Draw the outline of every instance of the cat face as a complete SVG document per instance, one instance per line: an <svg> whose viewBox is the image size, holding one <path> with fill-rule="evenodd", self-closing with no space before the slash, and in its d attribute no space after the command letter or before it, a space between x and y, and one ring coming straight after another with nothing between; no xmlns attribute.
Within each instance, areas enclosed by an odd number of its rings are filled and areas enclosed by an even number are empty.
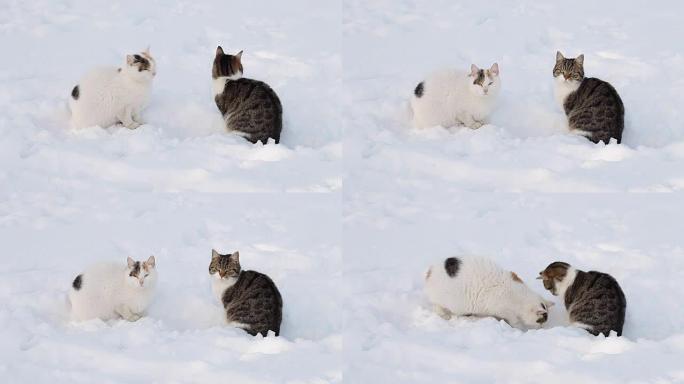
<svg viewBox="0 0 684 384"><path fill-rule="evenodd" d="M150 256L146 261L142 262L133 260L130 256L127 258L126 281L130 286L137 287L148 287L156 282L155 256Z"/></svg>
<svg viewBox="0 0 684 384"><path fill-rule="evenodd" d="M127 55L126 60L126 71L135 78L146 79L152 79L156 74L156 63L149 51L149 47L146 50L137 54Z"/></svg>
<svg viewBox="0 0 684 384"><path fill-rule="evenodd" d="M243 67L241 63L242 50L235 55L225 54L221 46L217 46L212 72L212 77L215 79L221 77L227 77L231 79L237 79L243 76Z"/></svg>
<svg viewBox="0 0 684 384"><path fill-rule="evenodd" d="M231 254L222 255L212 249L212 258L209 267L209 274L216 278L222 279L237 278L241 272L241 268L239 260L239 252L237 251Z"/></svg>
<svg viewBox="0 0 684 384"><path fill-rule="evenodd" d="M541 279L545 288L550 291L553 295L558 296L562 285L566 285L564 281L566 277L571 266L567 263L563 262L553 262L544 270L539 273L540 276L536 279Z"/></svg>
<svg viewBox="0 0 684 384"><path fill-rule="evenodd" d="M486 70L478 68L476 65L472 64L470 73L468 76L471 83L469 87L472 93L482 97L495 96L498 92L500 87L499 68L497 63L494 63L490 68Z"/></svg>
<svg viewBox="0 0 684 384"><path fill-rule="evenodd" d="M538 296L537 301L527 306L521 317L521 320L527 328L539 328L543 326L543 324L547 322L548 318L548 312L549 308L553 305L553 302L547 301Z"/></svg>
<svg viewBox="0 0 684 384"><path fill-rule="evenodd" d="M556 57L556 62L553 71L553 75L557 82L571 82L578 83L582 81L584 77L583 63L584 55L582 54L575 58L565 58L558 50Z"/></svg>

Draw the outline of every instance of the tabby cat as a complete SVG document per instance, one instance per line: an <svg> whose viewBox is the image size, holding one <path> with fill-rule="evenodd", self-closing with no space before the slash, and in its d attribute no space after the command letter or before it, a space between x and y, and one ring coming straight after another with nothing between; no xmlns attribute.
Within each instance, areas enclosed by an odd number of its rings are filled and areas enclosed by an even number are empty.
<svg viewBox="0 0 684 384"><path fill-rule="evenodd" d="M269 138L273 138L275 143L279 143L282 126L282 105L277 95L271 87L263 82L242 77L243 69L241 59L242 51L235 55L225 54L221 46L217 46L216 53L212 70L214 98L217 106L224 118L228 130L237 132L252 143L261 142L266 145Z"/></svg>
<svg viewBox="0 0 684 384"><path fill-rule="evenodd" d="M555 94L557 99L567 116L570 129L586 137L594 143L602 141L608 144L613 137L620 144L624 127L624 107L621 99L616 90L609 83L596 78L585 78L583 64L585 55L580 55L576 58L566 58L558 51L556 57L556 61L553 71L553 75L555 79Z"/></svg>
<svg viewBox="0 0 684 384"><path fill-rule="evenodd" d="M564 262L553 262L545 270L540 272L538 279L542 279L545 288L555 295L563 298L572 324L585 329L593 335L603 334L608 337L611 330L616 331L617 335L621 337L626 311L626 300L624 294L616 280L608 274L595 271L586 272L576 269Z"/></svg>
<svg viewBox="0 0 684 384"><path fill-rule="evenodd" d="M212 257L209 267L209 273L212 278L212 290L225 309L228 323L244 330L251 335L261 334L266 337L270 329L275 335L279 336L282 317L282 298L275 284L267 275L250 270L242 272L239 257L239 252L223 255L212 249Z"/></svg>

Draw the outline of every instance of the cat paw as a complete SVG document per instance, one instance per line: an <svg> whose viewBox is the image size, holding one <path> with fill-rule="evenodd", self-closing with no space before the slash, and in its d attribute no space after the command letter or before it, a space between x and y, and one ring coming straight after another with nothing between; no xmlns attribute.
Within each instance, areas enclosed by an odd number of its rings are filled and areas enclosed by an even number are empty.
<svg viewBox="0 0 684 384"><path fill-rule="evenodd" d="M142 125L141 124L137 122L133 122L126 126L127 128L132 130L137 128Z"/></svg>
<svg viewBox="0 0 684 384"><path fill-rule="evenodd" d="M483 126L483 123L478 121L475 121L471 126L472 129L478 129Z"/></svg>
<svg viewBox="0 0 684 384"><path fill-rule="evenodd" d="M138 314L129 314L131 315L127 316L126 320L131 321L129 322L134 322L139 320L142 316Z"/></svg>

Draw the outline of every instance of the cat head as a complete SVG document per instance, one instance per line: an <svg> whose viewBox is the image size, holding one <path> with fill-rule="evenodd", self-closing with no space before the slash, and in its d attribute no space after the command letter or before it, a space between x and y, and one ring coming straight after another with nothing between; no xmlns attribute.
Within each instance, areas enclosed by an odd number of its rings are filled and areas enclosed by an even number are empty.
<svg viewBox="0 0 684 384"><path fill-rule="evenodd" d="M540 272L537 278L542 280L544 287L556 296L563 295L568 286L574 281L575 270L568 263L557 261L548 265L546 269Z"/></svg>
<svg viewBox="0 0 684 384"><path fill-rule="evenodd" d="M146 261L142 262L133 260L131 257L127 257L126 281L130 286L137 287L147 287L153 285L156 281L155 256L150 256Z"/></svg>
<svg viewBox="0 0 684 384"><path fill-rule="evenodd" d="M212 76L215 80L220 77L227 77L234 80L242 77L243 71L243 67L241 62L242 50L235 55L225 54L221 46L217 46L212 72Z"/></svg>
<svg viewBox="0 0 684 384"><path fill-rule="evenodd" d="M237 251L231 254L221 255L217 251L212 249L212 258L209 267L209 274L215 278L222 279L237 278L241 272L241 268L239 258L239 252Z"/></svg>
<svg viewBox="0 0 684 384"><path fill-rule="evenodd" d="M518 322L527 328L533 329L542 327L544 323L548 320L548 312L550 308L554 303L545 299L531 289L513 272L511 272L511 277L514 283L520 285L513 285L521 290L521 295L515 297L522 297L522 303L515 304L521 311L517 311L518 315Z"/></svg>
<svg viewBox="0 0 684 384"><path fill-rule="evenodd" d="M499 68L497 63L495 63L488 69L480 69L474 64L471 65L471 71L468 75L470 82L470 90L476 95L483 97L497 96L500 86Z"/></svg>
<svg viewBox="0 0 684 384"><path fill-rule="evenodd" d="M582 54L575 58L565 58L560 51L557 51L556 58L556 62L553 71L553 75L557 82L561 82L580 83L584 78L584 72L583 65L584 55Z"/></svg>
<svg viewBox="0 0 684 384"><path fill-rule="evenodd" d="M148 47L145 51L135 54L130 54L126 56L126 65L123 67L126 73L137 80L151 80L156 74L156 63L151 55Z"/></svg>

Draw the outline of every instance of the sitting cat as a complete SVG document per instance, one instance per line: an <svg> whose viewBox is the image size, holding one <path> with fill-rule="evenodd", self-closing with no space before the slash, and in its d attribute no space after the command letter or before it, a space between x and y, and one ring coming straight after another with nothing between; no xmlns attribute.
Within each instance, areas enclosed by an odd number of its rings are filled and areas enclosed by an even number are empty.
<svg viewBox="0 0 684 384"><path fill-rule="evenodd" d="M232 254L222 255L212 249L212 257L209 267L209 273L212 278L212 290L224 307L229 325L243 329L252 336L259 334L267 336L269 330L274 331L275 335L279 335L282 316L282 299L280 293L274 283L267 275L252 271L242 271L239 260L239 251Z"/></svg>
<svg viewBox="0 0 684 384"><path fill-rule="evenodd" d="M218 46L216 52L212 71L214 99L219 110L223 116L229 131L235 131L252 143L261 142L266 145L269 138L273 138L276 144L279 143L282 126L282 105L277 95L270 86L263 82L242 77L243 69L241 61L242 51L235 55L225 54L222 47Z"/></svg>
<svg viewBox="0 0 684 384"><path fill-rule="evenodd" d="M422 128L441 126L446 128L458 125L462 125L474 129L480 128L487 120L493 108L500 89L499 65L495 63L487 70L480 69L473 64L470 72L454 70L446 70L433 73L417 85L410 101L413 113L413 122L415 127Z"/></svg>
<svg viewBox="0 0 684 384"><path fill-rule="evenodd" d="M128 129L134 129L142 124L141 113L148 102L152 81L156 73L155 60L150 56L149 49L139 54L127 55L125 64L121 67L109 67L96 69L85 75L73 89L69 101L72 116L71 121L72 127L79 128L98 126L105 128L121 122Z"/></svg>
<svg viewBox="0 0 684 384"><path fill-rule="evenodd" d="M608 144L613 137L620 144L624 127L624 107L621 99L617 92L609 83L596 78L585 78L583 66L584 54L573 59L564 57L561 52L557 52L553 75L555 79L555 96L567 116L570 129L586 137L594 143L602 141Z"/></svg>
<svg viewBox="0 0 684 384"><path fill-rule="evenodd" d="M553 262L542 272L538 278L543 280L544 287L554 295L563 298L571 324L585 329L593 335L603 334L607 337L612 329L620 337L622 333L626 308L626 299L617 281L609 274L593 271L586 272L576 269L564 262Z"/></svg>
<svg viewBox="0 0 684 384"><path fill-rule="evenodd" d="M502 269L491 260L480 257L451 257L431 266L425 276L425 291L436 312L445 319L449 319L452 315L463 316L493 317L504 320L510 325L517 328L539 328L548 320L548 309L553 303L546 300L526 286L515 273Z"/></svg>
<svg viewBox="0 0 684 384"><path fill-rule="evenodd" d="M146 262L135 261L128 256L126 265L115 263L98 263L88 268L74 279L69 295L69 299L71 304L72 318L79 321L96 318L106 320L120 317L130 321L135 321L142 317L153 297L155 289L157 276L154 256L150 256Z"/></svg>

